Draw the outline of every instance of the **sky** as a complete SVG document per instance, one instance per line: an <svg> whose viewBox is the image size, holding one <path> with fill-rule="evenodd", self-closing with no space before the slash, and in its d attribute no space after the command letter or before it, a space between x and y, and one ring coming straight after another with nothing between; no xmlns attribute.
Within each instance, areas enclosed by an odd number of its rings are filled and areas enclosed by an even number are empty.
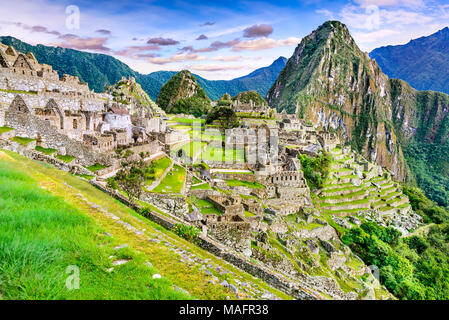
<svg viewBox="0 0 449 320"><path fill-rule="evenodd" d="M185 68L210 80L231 79L245 75L258 68L269 65L280 56L290 57L301 40L327 20L339 20L346 24L361 49L367 52L380 46L403 44L420 37L429 35L449 25L449 0L428 1L422 0L353 0L349 1L301 0L254 1L250 0L221 1L177 0L117 1L111 0L81 1L51 0L0 0L0 36L10 35L32 44L43 44L111 55L143 74L161 70L179 71Z"/></svg>

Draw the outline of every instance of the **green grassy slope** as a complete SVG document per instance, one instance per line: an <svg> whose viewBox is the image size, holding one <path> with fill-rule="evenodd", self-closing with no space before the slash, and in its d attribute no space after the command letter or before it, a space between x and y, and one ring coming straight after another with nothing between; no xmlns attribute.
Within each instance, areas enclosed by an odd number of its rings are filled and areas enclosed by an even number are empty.
<svg viewBox="0 0 449 320"><path fill-rule="evenodd" d="M291 298L259 280L208 253L140 215L81 179L47 164L31 160L12 152L0 150L0 298L7 299L178 299L188 297L176 288L186 289L192 298L205 299L226 299L227 295L234 299L250 299L269 291L284 299ZM67 291L64 286L68 276L65 272L68 265L80 266L80 290ZM255 293L251 296L239 291L238 296L219 283L225 280L238 286L234 279L251 284ZM130 259L128 263L114 267L112 261ZM153 280L152 276L157 272L163 278ZM119 250L113 249L124 244L129 246ZM204 272L209 269L214 277ZM212 264L212 268L201 267ZM223 272L216 272L217 267Z"/></svg>

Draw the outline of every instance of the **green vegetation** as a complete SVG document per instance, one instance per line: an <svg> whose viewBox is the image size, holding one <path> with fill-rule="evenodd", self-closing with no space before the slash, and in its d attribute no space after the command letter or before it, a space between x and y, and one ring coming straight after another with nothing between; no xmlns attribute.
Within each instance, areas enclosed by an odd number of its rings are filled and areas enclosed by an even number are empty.
<svg viewBox="0 0 449 320"><path fill-rule="evenodd" d="M445 144L422 142L412 142L404 149L404 155L410 168L416 180L417 185L424 190L427 196L438 203L439 205L449 207L449 175L445 174L449 171L449 139Z"/></svg>
<svg viewBox="0 0 449 320"><path fill-rule="evenodd" d="M40 146L36 146L35 149L35 150L43 153L50 156L51 155L57 152L57 150L56 149L48 148L44 148Z"/></svg>
<svg viewBox="0 0 449 320"><path fill-rule="evenodd" d="M260 93L253 91L245 91L247 92L242 92L240 93L236 96L231 99L234 101L238 101L244 104L249 104L251 100L255 105L256 106L266 106L268 105L266 101L260 94Z"/></svg>
<svg viewBox="0 0 449 320"><path fill-rule="evenodd" d="M3 126L1 127L0 128L0 134L1 134L12 131L13 130L15 129L9 127Z"/></svg>
<svg viewBox="0 0 449 320"><path fill-rule="evenodd" d="M181 193L184 183L186 172L184 168L176 164L175 164L172 169L155 189L153 189L153 192L158 193Z"/></svg>
<svg viewBox="0 0 449 320"><path fill-rule="evenodd" d="M239 126L239 120L234 110L228 107L218 106L220 107L215 107L212 111L208 113L206 120L206 124L213 124L215 121L218 122L223 130L226 129L234 128Z"/></svg>
<svg viewBox="0 0 449 320"><path fill-rule="evenodd" d="M138 202L141 198L144 191L143 187L145 186L146 182L151 176L151 169L143 160L145 154L141 154L139 160L127 161L129 162L123 161L121 164L121 168L114 177L109 179L107 182L109 187L123 191L131 202Z"/></svg>
<svg viewBox="0 0 449 320"><path fill-rule="evenodd" d="M198 237L200 233L200 229L197 228L193 226L188 226L184 224L176 224L173 228L173 232L179 236L191 242L196 242Z"/></svg>
<svg viewBox="0 0 449 320"><path fill-rule="evenodd" d="M210 184L208 183L205 183L197 185L191 187L191 190L210 190L211 188Z"/></svg>
<svg viewBox="0 0 449 320"><path fill-rule="evenodd" d="M427 223L432 222L433 224L422 227L428 232L420 232L420 229L405 238L395 229L382 227L372 222L365 222L359 227L347 231L342 238L343 242L351 247L364 261L368 265L376 265L380 271L381 282L397 297L401 299L428 299L447 300L449 296L449 248L447 244L449 237L449 212L426 198L423 191L415 187L403 186L404 193L409 196L412 209L423 217Z"/></svg>
<svg viewBox="0 0 449 320"><path fill-rule="evenodd" d="M210 100L202 88L197 82L195 77L187 70L183 70L175 75L163 85L160 91L156 102L162 109L168 113L179 114L191 114L197 117L207 113L210 108ZM188 91L192 90L192 83L195 88L193 94Z"/></svg>
<svg viewBox="0 0 449 320"><path fill-rule="evenodd" d="M68 155L61 155L57 154L59 155L54 156L58 159L67 163L68 163L72 162L75 158L75 157Z"/></svg>
<svg viewBox="0 0 449 320"><path fill-rule="evenodd" d="M183 145L177 148L172 151L172 154L176 156L186 156L190 158L192 158L198 154L205 147L207 143L205 142L192 141L192 142Z"/></svg>
<svg viewBox="0 0 449 320"><path fill-rule="evenodd" d="M26 146L30 143L37 140L34 139L25 137L21 137L15 136L17 137L10 138L10 140L18 143L22 145Z"/></svg>
<svg viewBox="0 0 449 320"><path fill-rule="evenodd" d="M403 190L404 194L408 196L413 209L417 213L424 218L425 223L436 223L438 224L449 221L449 210L439 206L435 203L427 198L422 190L416 187L413 187L408 185L404 185Z"/></svg>
<svg viewBox="0 0 449 320"><path fill-rule="evenodd" d="M100 164L96 163L98 164L95 164L91 166L87 167L88 170L94 173L100 170L107 168L108 166Z"/></svg>
<svg viewBox="0 0 449 320"><path fill-rule="evenodd" d="M251 182L236 180L225 180L227 185L230 186L235 187L240 186L257 189L261 188L265 188L265 186L257 182Z"/></svg>
<svg viewBox="0 0 449 320"><path fill-rule="evenodd" d="M160 177L161 177L166 170L170 165L173 161L171 159L167 157L163 157L163 158L153 161L148 165L146 170L145 171L145 183L146 185L150 185Z"/></svg>
<svg viewBox="0 0 449 320"><path fill-rule="evenodd" d="M245 162L245 149L226 149L218 147L211 146L209 145L206 149L201 155L201 159L206 161L229 162L236 162L238 163Z"/></svg>
<svg viewBox="0 0 449 320"><path fill-rule="evenodd" d="M193 204L197 207L202 214L213 214L220 215L223 213L215 207L212 203L206 200L199 199L195 198L197 197L191 196L191 200Z"/></svg>
<svg viewBox="0 0 449 320"><path fill-rule="evenodd" d="M0 247L0 291L4 299L154 299L183 299L189 297L174 290L170 282L165 279L151 279L156 270L145 265L144 257L129 249L117 253L119 257L130 261L125 265L117 267L117 272L108 273L106 270L112 266L112 261L108 258L113 252L113 241L103 235L104 230L96 224L94 220L60 198L41 188L37 182L8 162L0 159L0 232L1 236ZM74 268L78 268L82 280L78 290L69 290L65 285L70 276L75 274Z"/></svg>
<svg viewBox="0 0 449 320"><path fill-rule="evenodd" d="M234 273L237 279L255 284L262 291L266 290L274 293L283 299L291 299L290 297L270 287L261 280L255 278L191 243L179 237L107 195L87 182L66 172L58 170L45 163L31 160L13 152L5 151L0 153L0 159L11 163L12 168L25 172L48 191L38 188L42 192L51 192L55 197L76 208L89 217L101 228L98 232L90 230L89 235L100 241L97 246L92 244L91 248L104 265L89 265L83 268L85 255L78 251L72 252L69 264L80 265L81 283L81 290L72 290L73 297L61 297L61 299L172 299L170 286L165 284L169 282L188 291L193 298L212 300L223 300L230 295L229 289L218 284L230 275L215 274L219 279L218 283L212 284L210 280L200 268L180 260L178 253L174 252L165 242L196 255L201 259L209 259L213 263ZM41 232L51 235L55 229L34 228L32 223L40 211L40 206L29 216L23 216L24 220L23 224L16 224L8 219L11 213L0 209L0 215L5 214L8 218L1 217L0 226L7 224L6 233L1 229L0 234L8 235L17 225L22 240L29 239ZM26 285L21 286L22 279L29 279L35 283L41 283L45 290L52 290L53 286L37 277L44 268L40 266L36 272L28 270L22 275L15 274L4 277L8 280L13 279L17 280L9 287L5 287L9 283L0 278L0 292L4 299L26 299L27 297L11 296ZM145 236L137 236L126 228L119 225L116 220L108 217L90 204L83 201L79 194L87 198L89 202L97 204L140 230L145 230ZM111 255L132 260L125 265L115 266L112 272L107 272L113 260L108 259ZM76 233L67 243L57 242L63 250L70 248L79 248L79 243ZM94 281L96 286L89 286L90 281L87 276L91 271L102 275ZM68 275L64 273L68 263L64 263L56 275L63 277L63 286ZM144 279L156 273L162 274L162 278L144 283ZM21 264L25 269L34 248L30 246L30 254L26 256ZM47 242L43 237L35 239L34 244L45 246ZM4 200L8 192L0 192L0 208L3 208ZM130 244L128 249L113 250L113 248L122 244ZM0 189L16 184L18 180L14 179L14 184L0 182ZM164 241L156 242L148 241L148 237L162 237ZM65 215L58 215L55 224L64 222ZM16 249L6 250L11 254L21 255ZM155 294L160 290L167 293L159 297ZM49 252L44 249L44 256L38 255L39 261ZM175 299L189 298L178 294ZM149 261L155 268L150 268L145 262ZM150 205L152 211L162 212ZM110 233L113 237L105 236L104 232ZM0 240L0 247L7 243ZM5 261L2 255L0 265ZM0 269L0 277L5 273ZM21 242L16 241L14 248ZM70 238L72 229L68 229ZM65 238L65 233L61 232L61 236ZM29 203L30 197L24 199ZM131 249L138 253L133 255ZM6 260L8 269L10 261ZM46 268L51 264L45 264Z"/></svg>
<svg viewBox="0 0 449 320"><path fill-rule="evenodd" d="M37 95L37 92L35 91L28 91L14 90L10 90L0 89L0 91L10 93L27 94Z"/></svg>
<svg viewBox="0 0 449 320"><path fill-rule="evenodd" d="M329 176L331 166L332 162L332 157L329 153L321 152L318 157L314 158L309 157L305 154L299 156L304 174L305 179L306 179L309 186L312 190L322 188Z"/></svg>

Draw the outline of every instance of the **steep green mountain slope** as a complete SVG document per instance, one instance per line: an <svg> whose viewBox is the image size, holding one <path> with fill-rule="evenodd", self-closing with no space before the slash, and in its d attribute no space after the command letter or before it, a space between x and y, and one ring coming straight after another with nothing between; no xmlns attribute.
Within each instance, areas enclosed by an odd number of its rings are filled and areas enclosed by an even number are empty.
<svg viewBox="0 0 449 320"><path fill-rule="evenodd" d="M160 91L156 102L160 108L169 113L180 114L191 114L198 117L206 113L211 108L210 100L201 86L197 83L196 78L188 70L184 70L174 75L169 81L164 84Z"/></svg>
<svg viewBox="0 0 449 320"><path fill-rule="evenodd" d="M449 93L449 28L447 27L427 37L422 37L411 41L404 45L380 47L374 50L370 53L370 57L376 60L384 73L391 78L396 78L404 80L411 84L415 89L422 90L431 90Z"/></svg>
<svg viewBox="0 0 449 320"><path fill-rule="evenodd" d="M299 117L312 122L317 126L321 126L338 132L356 150L360 152L368 159L390 169L398 180L415 179L431 198L442 205L449 205L449 182L447 148L449 133L448 123L449 99L448 95L432 92L418 92L402 81L390 80L381 70L379 66L357 47L346 26L336 20L325 23L310 35L304 38L269 92L268 103L279 110L285 109L290 112L298 112ZM412 175L408 174L411 168Z"/></svg>
<svg viewBox="0 0 449 320"><path fill-rule="evenodd" d="M400 141L403 146L405 158L418 184L431 199L444 206L449 206L449 95L432 91L416 91L408 84L401 80L390 80L393 103L393 122Z"/></svg>
<svg viewBox="0 0 449 320"><path fill-rule="evenodd" d="M389 168L400 181L406 177L406 168L401 149L397 141L391 123L391 100L387 89L388 79L381 71L377 64L358 48L345 25L336 21L331 21L324 24L311 34L303 39L297 48L268 94L268 103L279 111L285 109L289 112L293 112L297 109L300 118L313 122L315 125L338 131L354 148L368 159Z"/></svg>
<svg viewBox="0 0 449 320"><path fill-rule="evenodd" d="M151 98L155 100L163 84L169 80L177 72L169 71L159 71L146 75L141 74L133 70L128 66L120 61L108 55L90 53L69 49L39 45L34 46L21 41L12 37L0 37L0 42L13 47L22 52L31 52L35 55L39 62L50 65L62 75L64 73L77 76L83 81L87 82L90 88L98 92L103 92L107 86L112 85L119 81L122 76L129 77L134 77ZM240 92L250 90L258 91L264 97L276 79L279 73L284 68L287 58L280 57L268 67L258 69L246 76L228 81L222 80L217 81L209 80L196 76L199 83L203 87L210 99L216 100L223 94L227 92L232 95L236 95Z"/></svg>

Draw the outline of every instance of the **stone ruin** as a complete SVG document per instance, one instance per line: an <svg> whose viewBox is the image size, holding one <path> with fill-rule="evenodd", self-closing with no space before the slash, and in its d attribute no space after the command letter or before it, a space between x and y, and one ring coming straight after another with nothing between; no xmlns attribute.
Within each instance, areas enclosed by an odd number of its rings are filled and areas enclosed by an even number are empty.
<svg viewBox="0 0 449 320"><path fill-rule="evenodd" d="M142 130L135 130L129 111L128 106L114 101L111 95L104 93L99 94L89 90L87 83L79 81L78 76L64 75L60 78L58 74L50 65L40 64L32 53L25 54L18 52L12 47L0 43L0 126L5 126L13 128L17 136L36 139L38 146L56 149L61 154L75 156L82 164L89 165L99 163L111 165L112 153L115 149L150 143L158 139L144 131L151 126L144 125Z"/></svg>

